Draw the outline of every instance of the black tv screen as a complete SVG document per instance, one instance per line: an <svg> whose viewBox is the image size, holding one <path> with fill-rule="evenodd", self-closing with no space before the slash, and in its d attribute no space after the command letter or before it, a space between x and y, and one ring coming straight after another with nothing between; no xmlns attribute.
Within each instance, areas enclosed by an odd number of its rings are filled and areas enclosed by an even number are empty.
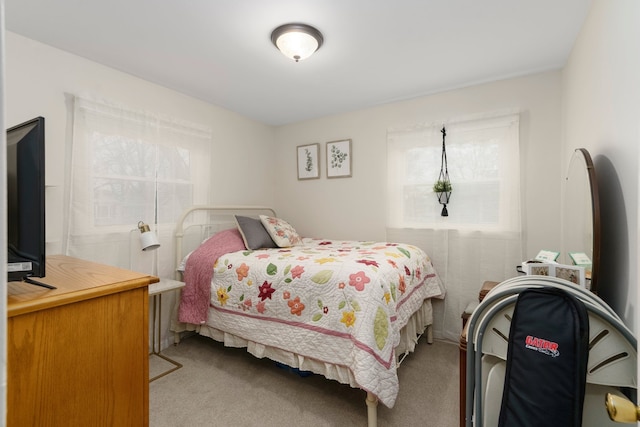
<svg viewBox="0 0 640 427"><path fill-rule="evenodd" d="M8 281L20 281L30 277L45 277L45 272L45 148L44 144L45 134L45 121L43 117L38 117L7 130L7 185Z"/></svg>

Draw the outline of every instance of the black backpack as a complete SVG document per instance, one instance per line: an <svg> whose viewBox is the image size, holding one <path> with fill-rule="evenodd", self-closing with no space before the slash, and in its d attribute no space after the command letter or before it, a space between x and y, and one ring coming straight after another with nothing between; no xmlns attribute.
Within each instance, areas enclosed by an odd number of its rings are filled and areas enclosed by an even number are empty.
<svg viewBox="0 0 640 427"><path fill-rule="evenodd" d="M581 427L585 392L588 355L589 323L587 310L582 301L564 290L548 287L521 291L516 302L509 334L505 379L498 427Z"/></svg>

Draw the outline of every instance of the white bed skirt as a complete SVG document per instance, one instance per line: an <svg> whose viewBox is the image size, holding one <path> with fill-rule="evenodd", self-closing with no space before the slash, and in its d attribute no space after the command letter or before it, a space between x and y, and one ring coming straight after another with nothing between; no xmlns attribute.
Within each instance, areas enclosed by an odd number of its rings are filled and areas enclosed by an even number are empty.
<svg viewBox="0 0 640 427"><path fill-rule="evenodd" d="M267 358L299 370L312 372L355 388L362 388L357 383L351 370L344 366L328 363L273 347L250 341L220 330L208 325L189 325L184 328L174 327L174 332L194 330L199 334L223 343L227 347L246 348L249 353L258 358ZM430 330L433 320L433 313L431 299L426 299L421 307L412 315L407 324L401 329L400 342L396 349L396 358L398 365L404 355L413 352L420 336L427 330L427 342L432 344L432 337Z"/></svg>

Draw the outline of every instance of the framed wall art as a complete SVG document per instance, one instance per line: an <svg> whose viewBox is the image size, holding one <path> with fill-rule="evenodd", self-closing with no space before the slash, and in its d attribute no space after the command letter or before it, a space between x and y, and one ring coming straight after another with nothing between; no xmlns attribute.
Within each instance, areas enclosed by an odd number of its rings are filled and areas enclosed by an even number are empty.
<svg viewBox="0 0 640 427"><path fill-rule="evenodd" d="M351 139L347 139L343 140L333 141L326 143L327 178L331 178L352 177L352 170L351 172L352 165Z"/></svg>
<svg viewBox="0 0 640 427"><path fill-rule="evenodd" d="M314 144L303 145L297 146L297 166L298 180L317 179L320 177L319 156L320 146L319 142Z"/></svg>

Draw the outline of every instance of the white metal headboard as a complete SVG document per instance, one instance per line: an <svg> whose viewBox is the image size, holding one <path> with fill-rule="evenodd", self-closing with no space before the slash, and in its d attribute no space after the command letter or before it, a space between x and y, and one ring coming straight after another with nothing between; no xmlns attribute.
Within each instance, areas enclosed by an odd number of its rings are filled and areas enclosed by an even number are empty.
<svg viewBox="0 0 640 427"><path fill-rule="evenodd" d="M221 230L233 227L236 225L233 215L240 215L253 217L257 217L261 214L276 217L276 213L274 209L264 206L249 206L233 205L225 206L195 205L184 211L177 222L175 233L176 266L180 265L185 255L198 246L203 240ZM194 233L195 241L190 243L189 247L185 248L185 235L191 231ZM176 270L176 278L180 280L180 272Z"/></svg>

